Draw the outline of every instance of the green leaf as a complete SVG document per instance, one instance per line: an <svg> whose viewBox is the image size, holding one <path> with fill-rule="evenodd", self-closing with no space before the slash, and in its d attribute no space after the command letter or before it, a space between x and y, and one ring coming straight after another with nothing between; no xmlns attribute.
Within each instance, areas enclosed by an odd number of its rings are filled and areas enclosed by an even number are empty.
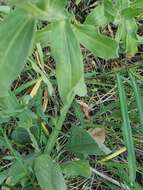
<svg viewBox="0 0 143 190"><path fill-rule="evenodd" d="M17 5L22 4L28 1L29 0L22 0L24 1L18 0L9 0L10 3Z"/></svg>
<svg viewBox="0 0 143 190"><path fill-rule="evenodd" d="M143 8L143 1L141 0L135 0L131 5L132 7L139 8Z"/></svg>
<svg viewBox="0 0 143 190"><path fill-rule="evenodd" d="M2 172L0 172L0 185L5 181L8 176L8 171L6 170Z"/></svg>
<svg viewBox="0 0 143 190"><path fill-rule="evenodd" d="M29 14L22 10L18 9L17 10L13 12L1 23L0 28L0 86L1 90L0 93L0 97L7 96L8 96L8 92L10 88L12 82L16 79L18 75L22 70L29 54L32 47L33 39L35 28L35 23Z"/></svg>
<svg viewBox="0 0 143 190"><path fill-rule="evenodd" d="M119 0L121 1L117 1L118 7L121 9L127 8L129 5L129 0Z"/></svg>
<svg viewBox="0 0 143 190"><path fill-rule="evenodd" d="M24 107L19 104L18 101L13 92L9 91L7 96L1 97L0 98L0 123L3 123L9 120L11 116L12 117L15 116L15 117L19 115L17 114L19 114L24 111Z"/></svg>
<svg viewBox="0 0 143 190"><path fill-rule="evenodd" d="M49 95L52 96L53 92L53 87L47 75L44 70L41 70L35 62L31 59L29 59L30 63L31 63L32 67L36 72L37 73L39 73L40 74L43 81L47 86L48 88Z"/></svg>
<svg viewBox="0 0 143 190"><path fill-rule="evenodd" d="M51 40L51 44L52 54L56 62L56 73L59 91L60 93L61 98L65 103L69 93L73 92L78 95L81 96L86 94L86 88L84 82L84 73L83 66L82 57L79 44L72 30L70 23L67 21L63 21L55 23L54 23L52 27Z"/></svg>
<svg viewBox="0 0 143 190"><path fill-rule="evenodd" d="M65 7L68 0L39 0L38 4L40 8L41 8L45 10L52 11L56 11L63 10Z"/></svg>
<svg viewBox="0 0 143 190"><path fill-rule="evenodd" d="M87 25L92 25L100 27L101 25L102 27L105 26L108 22L108 21L104 14L104 7L102 3L101 5L99 5L92 10L91 12L87 17L85 23Z"/></svg>
<svg viewBox="0 0 143 190"><path fill-rule="evenodd" d="M136 174L136 164L135 151L133 142L132 131L130 124L130 120L128 114L127 100L126 97L124 88L122 79L121 78L120 74L117 74L117 78L118 88L120 100L121 110L123 121L123 126L122 128L125 142L128 152L128 162L129 170L130 182L132 186L135 182Z"/></svg>
<svg viewBox="0 0 143 190"><path fill-rule="evenodd" d="M68 177L75 177L77 176L90 177L91 173L89 162L86 160L73 160L75 161L70 161L63 163L61 167L62 167L62 170L64 174Z"/></svg>
<svg viewBox="0 0 143 190"><path fill-rule="evenodd" d="M77 153L83 154L86 155L104 155L105 153L101 150L96 142L92 137L87 131L80 127L76 127L74 125L71 129L71 134L67 144L66 143L66 148L70 151L76 154Z"/></svg>
<svg viewBox="0 0 143 190"><path fill-rule="evenodd" d="M9 169L8 175L10 178L10 184L13 185L17 184L19 182L28 175L27 174L27 173L24 169L19 162L15 162Z"/></svg>
<svg viewBox="0 0 143 190"><path fill-rule="evenodd" d="M143 8L139 8L129 7L125 9L123 9L121 13L123 17L127 19L131 19L132 18L143 14Z"/></svg>
<svg viewBox="0 0 143 190"><path fill-rule="evenodd" d="M66 186L64 180L61 169L58 164L53 161L47 154L44 154L36 158L35 163L35 164L34 168L37 179L40 186L42 190L66 190Z"/></svg>
<svg viewBox="0 0 143 190"><path fill-rule="evenodd" d="M104 14L106 18L107 18L109 22L113 22L116 15L117 11L114 6L114 4L112 0L104 0Z"/></svg>
<svg viewBox="0 0 143 190"><path fill-rule="evenodd" d="M140 123L141 121L141 125L143 128L143 99L142 98L140 89L132 73L129 73L130 78L132 83L132 86L133 88L136 101L139 113Z"/></svg>
<svg viewBox="0 0 143 190"><path fill-rule="evenodd" d="M49 26L49 25L43 29L40 30L36 32L35 39L35 44L40 43L43 48L48 47L50 44L50 38L51 32L52 32L50 27Z"/></svg>
<svg viewBox="0 0 143 190"><path fill-rule="evenodd" d="M77 25L73 28L75 28L75 33L80 43L83 45L92 52L96 56L100 57L104 59L109 59L118 57L118 46L117 42L113 39L104 35L100 34L94 26L88 25Z"/></svg>
<svg viewBox="0 0 143 190"><path fill-rule="evenodd" d="M128 57L132 57L137 53L138 49L138 44L137 35L138 27L135 20L133 19L129 19L125 21L126 31L126 52Z"/></svg>
<svg viewBox="0 0 143 190"><path fill-rule="evenodd" d="M67 1L68 0L61 0L63 1L59 0L39 0L39 3L38 1L37 5L42 11L43 9L43 13L46 15L44 17L44 14L42 19L45 19L47 16L47 18L49 21L58 20L64 20L67 16L67 14L65 8Z"/></svg>
<svg viewBox="0 0 143 190"><path fill-rule="evenodd" d="M135 19L128 19L122 18L120 21L116 35L116 39L119 43L120 39L125 45L125 51L128 57L132 57L137 53L138 49L138 40L137 35L138 27L136 23Z"/></svg>
<svg viewBox="0 0 143 190"><path fill-rule="evenodd" d="M12 133L12 136L11 136L13 140L17 142L18 143L22 144L26 144L31 142L30 138L26 129L21 127L17 127Z"/></svg>

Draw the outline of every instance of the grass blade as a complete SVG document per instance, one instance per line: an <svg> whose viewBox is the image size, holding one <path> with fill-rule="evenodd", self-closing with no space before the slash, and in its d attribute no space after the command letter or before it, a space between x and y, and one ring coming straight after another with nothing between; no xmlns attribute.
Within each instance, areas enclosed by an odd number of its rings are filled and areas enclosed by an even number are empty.
<svg viewBox="0 0 143 190"><path fill-rule="evenodd" d="M141 93L140 94L140 89L132 73L129 73L130 78L132 83L132 86L133 88L136 101L139 113L140 122L142 127L143 127L143 103Z"/></svg>
<svg viewBox="0 0 143 190"><path fill-rule="evenodd" d="M120 103L122 115L123 120L123 124L122 131L123 129L124 138L128 152L128 160L129 172L130 182L132 186L135 182L136 174L136 162L134 146L133 141L131 126L130 127L130 122L128 114L127 101L124 88L122 79L121 78L120 74L117 74L118 92L119 90Z"/></svg>

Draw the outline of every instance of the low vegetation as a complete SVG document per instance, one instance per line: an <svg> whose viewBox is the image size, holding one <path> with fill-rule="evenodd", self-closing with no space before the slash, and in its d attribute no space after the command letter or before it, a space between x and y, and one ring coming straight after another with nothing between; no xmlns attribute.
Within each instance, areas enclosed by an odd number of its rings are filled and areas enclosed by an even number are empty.
<svg viewBox="0 0 143 190"><path fill-rule="evenodd" d="M2 190L82 190L112 190L117 189L134 190L141 190L143 186L143 94L143 71L142 67L143 39L142 33L143 25L143 0L137 0L87 0L9 0L0 2L0 124L0 185Z"/></svg>

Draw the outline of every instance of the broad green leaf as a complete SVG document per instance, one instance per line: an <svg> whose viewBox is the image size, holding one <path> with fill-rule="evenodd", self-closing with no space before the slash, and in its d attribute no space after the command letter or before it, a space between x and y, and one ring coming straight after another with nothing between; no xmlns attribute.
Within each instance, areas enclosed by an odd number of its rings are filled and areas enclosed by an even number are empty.
<svg viewBox="0 0 143 190"><path fill-rule="evenodd" d="M32 169L33 165L34 155L31 154L30 156L26 158L22 157L21 156L21 161L18 161L18 160L12 163L12 165L6 170L8 175L7 175L9 180L7 182L8 185L14 186L18 183L22 183L21 182L26 180L26 181L30 179L31 178L30 176ZM14 157L17 159L15 156Z"/></svg>
<svg viewBox="0 0 143 190"><path fill-rule="evenodd" d="M143 8L143 1L141 0L135 0L132 4L131 2L131 6L137 8Z"/></svg>
<svg viewBox="0 0 143 190"><path fill-rule="evenodd" d="M2 138L0 135L0 149L5 149L6 148L7 150L8 147L6 142L3 136Z"/></svg>
<svg viewBox="0 0 143 190"><path fill-rule="evenodd" d="M13 92L9 91L8 94L8 96L2 97L0 97L0 111L6 110L11 111L13 111L15 109L20 109L21 108L18 103L18 101L16 97Z"/></svg>
<svg viewBox="0 0 143 190"><path fill-rule="evenodd" d="M138 49L138 44L137 35L138 27L135 20L134 19L130 19L125 21L126 29L126 52L128 57L132 57L137 53Z"/></svg>
<svg viewBox="0 0 143 190"><path fill-rule="evenodd" d="M42 11L43 9L43 13L45 14L45 16L43 15L42 19L45 19L47 16L47 19L50 21L59 20L63 20L68 16L66 16L67 14L65 8L67 1L68 0L39 0L37 4L37 5Z"/></svg>
<svg viewBox="0 0 143 190"><path fill-rule="evenodd" d="M38 4L40 7L41 8L45 10L51 11L49 10L53 11L51 10L55 11L54 10L56 11L63 10L65 7L68 0L37 0L39 1Z"/></svg>
<svg viewBox="0 0 143 190"><path fill-rule="evenodd" d="M42 190L66 190L66 187L60 166L51 159L47 154L43 154L36 158L35 163L35 164L34 168L37 179L40 186Z"/></svg>
<svg viewBox="0 0 143 190"><path fill-rule="evenodd" d="M108 23L108 19L105 17L104 12L104 7L102 3L101 5L99 5L93 9L89 15L88 15L86 19L85 24L89 25L93 25L98 27L102 26L102 27L106 25Z"/></svg>
<svg viewBox="0 0 143 190"><path fill-rule="evenodd" d="M75 161L70 161L63 163L61 167L62 167L62 170L64 174L68 177L75 177L77 176L90 177L91 173L89 162L86 160L73 160Z"/></svg>
<svg viewBox="0 0 143 190"><path fill-rule="evenodd" d="M0 172L0 185L5 181L8 176L8 171L6 170L2 172Z"/></svg>
<svg viewBox="0 0 143 190"><path fill-rule="evenodd" d="M130 19L143 14L143 8L139 8L129 7L127 8L122 10L121 15L122 13L122 16L126 19Z"/></svg>
<svg viewBox="0 0 143 190"><path fill-rule="evenodd" d="M24 11L20 9L17 9L8 16L0 25L0 82L0 89L1 89L0 93L0 97L7 96L8 96L8 92L12 83L17 77L18 75L22 70L29 54L32 47L33 39L35 28L35 23L30 15Z"/></svg>
<svg viewBox="0 0 143 190"><path fill-rule="evenodd" d="M12 140L16 141L18 143L22 144L26 144L31 142L29 135L26 129L22 127L18 127L13 131L11 136Z"/></svg>
<svg viewBox="0 0 143 190"><path fill-rule="evenodd" d="M126 19L122 18L120 21L116 35L116 39L118 42L121 41L125 44L125 51L128 57L133 57L138 50L138 40L137 33L138 27L135 20L133 19Z"/></svg>
<svg viewBox="0 0 143 190"><path fill-rule="evenodd" d="M117 74L117 78L118 88L120 100L121 110L123 120L122 131L123 129L123 134L125 142L128 152L128 161L129 171L130 183L132 186L135 182L136 174L136 165L135 150L133 142L132 131L130 123L130 118L129 120L128 112L127 101L124 88L122 79L121 78L120 74Z"/></svg>
<svg viewBox="0 0 143 190"><path fill-rule="evenodd" d="M112 0L104 0L104 14L106 18L107 18L109 22L113 22L117 12L116 11L115 6L114 8L114 4Z"/></svg>
<svg viewBox="0 0 143 190"><path fill-rule="evenodd" d="M16 116L22 112L24 111L24 107L19 104L16 97L15 97L13 93L9 91L7 96L1 97L0 98L0 123L4 123L8 121L11 117Z"/></svg>
<svg viewBox="0 0 143 190"><path fill-rule="evenodd" d="M118 7L121 9L127 8L129 5L129 0L119 0L118 3Z"/></svg>
<svg viewBox="0 0 143 190"><path fill-rule="evenodd" d="M121 0L118 6L120 11L119 18L114 22L118 25L118 29L116 35L116 39L119 43L121 41L125 46L125 52L129 58L134 56L137 53L138 49L138 41L137 36L138 26L135 19L134 20L134 16L136 16L141 13L141 7L134 7L131 3L130 5L130 1L126 0ZM117 24L116 22L117 20Z"/></svg>
<svg viewBox="0 0 143 190"><path fill-rule="evenodd" d="M95 140L92 137L86 130L80 127L77 127L73 126L71 130L71 134L69 139L66 145L66 148L70 151L76 154L77 153L83 154L86 155L103 155L104 153L99 147Z"/></svg>
<svg viewBox="0 0 143 190"><path fill-rule="evenodd" d="M17 5L22 4L28 1L29 0L21 0L23 1L19 0L9 0L10 3Z"/></svg>
<svg viewBox="0 0 143 190"><path fill-rule="evenodd" d="M14 1L16 0L12 1L13 4L16 4L16 6L23 9L32 14L34 18L42 20L51 22L52 21L62 20L66 18L66 10L64 9L66 4L66 0L62 1L58 0L59 1L55 0L35 0L27 1L29 0L22 1L18 0Z"/></svg>
<svg viewBox="0 0 143 190"><path fill-rule="evenodd" d="M123 41L125 44L126 38L126 31L125 20L124 19L120 19L119 24L118 22L118 27L115 38L118 43L121 41Z"/></svg>
<svg viewBox="0 0 143 190"><path fill-rule="evenodd" d="M80 43L83 45L93 53L97 56L105 59L109 59L118 57L118 46L117 42L113 39L104 35L100 34L95 27L94 27L90 25L77 25L73 28L75 28L75 33Z"/></svg>
<svg viewBox="0 0 143 190"><path fill-rule="evenodd" d="M51 46L52 54L56 62L56 73L59 91L60 93L61 99L65 102L68 96L71 91L79 95L85 95L86 93L86 88L84 82L84 73L83 66L82 57L79 44L72 30L70 23L67 21L63 21L55 23L54 23L52 27L51 40Z"/></svg>
<svg viewBox="0 0 143 190"><path fill-rule="evenodd" d="M27 176L27 172L24 170L24 165L22 168L21 164L18 163L20 162L15 162L9 169L8 176L10 179L10 183L9 181L10 185L15 185L19 182L24 178Z"/></svg>

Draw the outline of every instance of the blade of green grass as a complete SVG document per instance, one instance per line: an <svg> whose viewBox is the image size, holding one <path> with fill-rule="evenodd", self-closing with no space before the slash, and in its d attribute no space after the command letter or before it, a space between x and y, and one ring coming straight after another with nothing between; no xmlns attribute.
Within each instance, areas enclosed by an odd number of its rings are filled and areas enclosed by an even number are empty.
<svg viewBox="0 0 143 190"><path fill-rule="evenodd" d="M123 121L123 125L122 129L124 137L125 142L127 147L128 153L128 159L129 175L131 185L133 185L135 183L136 175L136 162L134 146L133 141L132 132L130 124L129 115L128 117L128 112L127 101L124 88L122 79L121 78L120 74L117 74L117 81L119 94L120 100L120 104L121 110Z"/></svg>
<svg viewBox="0 0 143 190"><path fill-rule="evenodd" d="M143 127L143 103L141 94L140 89L132 73L129 73L130 78L132 83L132 86L133 88L136 101L139 113L140 122L142 127Z"/></svg>

